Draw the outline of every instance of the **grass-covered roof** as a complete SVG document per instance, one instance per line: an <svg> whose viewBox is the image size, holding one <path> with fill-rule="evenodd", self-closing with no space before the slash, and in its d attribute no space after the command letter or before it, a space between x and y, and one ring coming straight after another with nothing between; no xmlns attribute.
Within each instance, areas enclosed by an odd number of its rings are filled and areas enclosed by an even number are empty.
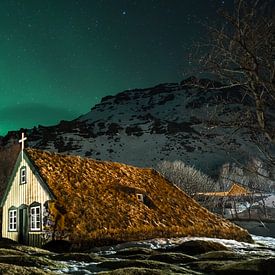
<svg viewBox="0 0 275 275"><path fill-rule="evenodd" d="M98 161L91 159L74 156L62 155L34 149L25 149L27 154L45 182L56 197L59 205L64 208L65 228L71 239L115 238L121 240L127 240L167 236L185 236L189 235L218 237L223 238L231 238L239 240L250 240L246 231L219 217L209 212L178 188L165 179L156 170L139 168L119 163ZM138 201L137 193L144 195L144 202Z"/></svg>
<svg viewBox="0 0 275 275"><path fill-rule="evenodd" d="M214 192L198 193L198 195L208 196L221 197L236 197L241 196L250 195L251 193L248 189L243 187L238 184L234 183L230 188L228 191Z"/></svg>

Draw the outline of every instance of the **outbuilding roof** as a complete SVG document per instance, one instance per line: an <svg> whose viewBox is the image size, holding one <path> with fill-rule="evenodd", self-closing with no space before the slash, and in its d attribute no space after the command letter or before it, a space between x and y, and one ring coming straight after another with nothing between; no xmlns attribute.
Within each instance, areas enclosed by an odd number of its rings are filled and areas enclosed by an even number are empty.
<svg viewBox="0 0 275 275"><path fill-rule="evenodd" d="M219 197L230 197L243 196L251 194L251 192L246 188L238 184L234 183L233 184L228 191L216 192L210 192L202 193L198 193L198 195L210 196Z"/></svg>

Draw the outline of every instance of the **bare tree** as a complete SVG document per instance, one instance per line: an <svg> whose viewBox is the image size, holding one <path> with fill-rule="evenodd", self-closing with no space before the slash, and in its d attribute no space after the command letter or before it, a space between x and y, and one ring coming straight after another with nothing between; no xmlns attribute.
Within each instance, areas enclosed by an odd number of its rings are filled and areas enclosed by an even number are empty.
<svg viewBox="0 0 275 275"><path fill-rule="evenodd" d="M187 165L181 161L178 160L173 162L165 161L160 162L157 166L157 170L165 177L184 191L193 198L197 200L199 199L198 194L202 192L217 191L218 187L216 182L208 176L195 168ZM208 197L204 197L204 201L200 201L205 207L210 208L212 207L212 198Z"/></svg>
<svg viewBox="0 0 275 275"><path fill-rule="evenodd" d="M209 41L202 45L204 55L199 59L204 71L213 75L224 84L224 87L238 87L244 94L244 96L249 97L254 105L254 115L258 128L274 146L275 142L275 127L274 123L275 97L275 60L274 1L270 0L263 1L257 0L235 0L233 13L220 9L219 13L223 21L223 25L219 27L209 27Z"/></svg>

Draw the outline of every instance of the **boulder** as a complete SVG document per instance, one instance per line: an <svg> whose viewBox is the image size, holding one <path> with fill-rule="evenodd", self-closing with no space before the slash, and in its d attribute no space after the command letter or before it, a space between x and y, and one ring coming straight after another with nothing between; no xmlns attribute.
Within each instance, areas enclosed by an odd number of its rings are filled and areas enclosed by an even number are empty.
<svg viewBox="0 0 275 275"><path fill-rule="evenodd" d="M18 251L14 249L8 248L0 248L0 256L5 255L3 256L8 255L24 255L27 254L21 251Z"/></svg>
<svg viewBox="0 0 275 275"><path fill-rule="evenodd" d="M148 255L144 254L136 254L127 256L120 257L124 259L139 260L146 260L148 259Z"/></svg>
<svg viewBox="0 0 275 275"><path fill-rule="evenodd" d="M69 261L74 260L72 261L87 262L101 262L105 260L105 258L99 256L93 253L61 253L63 254L58 254L51 256L51 260L52 259L56 261Z"/></svg>
<svg viewBox="0 0 275 275"><path fill-rule="evenodd" d="M70 252L72 247L72 244L69 242L65 240L54 240L47 243L43 246L43 249L50 250L48 251L60 253Z"/></svg>
<svg viewBox="0 0 275 275"><path fill-rule="evenodd" d="M33 247L25 245L15 245L17 246L12 246L12 250L13 249L20 252L28 254L35 256L48 256L53 254L55 254L47 250L36 247Z"/></svg>
<svg viewBox="0 0 275 275"><path fill-rule="evenodd" d="M194 270L205 273L209 273L219 275L251 275L255 274L260 275L271 275L275 274L275 257L265 258L257 258L246 260L245 261L243 256L238 259L231 260L227 259L224 261L223 259L209 260L205 259L189 263L188 263L187 267L192 270Z"/></svg>
<svg viewBox="0 0 275 275"><path fill-rule="evenodd" d="M151 255L155 253L156 252L152 249L141 247L132 247L123 249L117 251L113 256L118 257L128 256L133 255L138 255L136 254L143 255Z"/></svg>
<svg viewBox="0 0 275 275"><path fill-rule="evenodd" d="M190 269L208 274L208 273L213 274L217 274L216 271L216 270L220 270L225 264L225 262L221 260L199 260L197 261L191 262L186 265L186 267ZM228 264L234 263L234 261L229 261ZM235 273L231 273L230 275L234 274L235 275Z"/></svg>
<svg viewBox="0 0 275 275"><path fill-rule="evenodd" d="M11 264L19 266L34 267L39 267L44 266L50 268L60 268L64 267L64 265L60 263L53 261L44 257L36 257L32 255L1 255L0 258L0 263Z"/></svg>
<svg viewBox="0 0 275 275"><path fill-rule="evenodd" d="M234 252L230 251L211 251L206 253L205 253L199 256L199 259L202 260L220 260L224 261L231 260L243 260L248 258L248 256L244 254L238 254Z"/></svg>
<svg viewBox="0 0 275 275"><path fill-rule="evenodd" d="M27 267L19 266L11 264L0 263L0 274L11 275L48 275L53 274L52 272L48 271L35 267Z"/></svg>
<svg viewBox="0 0 275 275"><path fill-rule="evenodd" d="M97 274L104 275L122 275L120 274L127 275L166 275L187 274L185 275L194 274L203 274L201 273L193 272L188 270L186 271L182 271L181 273L177 273L170 271L166 271L157 269L141 268L132 267L128 268L122 268L111 271L108 271L100 272Z"/></svg>
<svg viewBox="0 0 275 275"><path fill-rule="evenodd" d="M17 242L7 238L0 238L0 248L10 248L10 247L18 245L18 244Z"/></svg>
<svg viewBox="0 0 275 275"><path fill-rule="evenodd" d="M165 263L149 260L109 260L98 264L99 269L100 268L114 270L124 268L143 268L157 270L161 270L167 272L173 272L183 274L199 274L196 272L194 272L185 268L177 266L177 265Z"/></svg>
<svg viewBox="0 0 275 275"><path fill-rule="evenodd" d="M180 253L163 253L159 254L152 255L147 259L150 260L158 261L162 262L176 264L182 264L191 262L197 260L197 258L195 257Z"/></svg>
<svg viewBox="0 0 275 275"><path fill-rule="evenodd" d="M226 264L217 268L216 267L215 274L220 275L251 275L255 274L260 275L271 275L275 274L275 257L271 257L269 258L264 258L250 259L250 260L231 263Z"/></svg>
<svg viewBox="0 0 275 275"><path fill-rule="evenodd" d="M191 240L189 241L183 242L183 243L174 247L169 248L165 249L170 252L178 252L185 253L189 255L196 255L204 253L211 251L229 251L231 250L224 245L220 243L211 241L201 240Z"/></svg>

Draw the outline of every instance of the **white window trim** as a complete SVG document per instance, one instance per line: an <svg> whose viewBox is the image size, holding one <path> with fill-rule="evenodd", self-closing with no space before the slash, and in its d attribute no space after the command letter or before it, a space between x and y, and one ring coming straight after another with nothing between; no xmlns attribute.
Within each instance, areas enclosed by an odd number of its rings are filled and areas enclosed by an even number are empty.
<svg viewBox="0 0 275 275"><path fill-rule="evenodd" d="M33 231L40 231L41 229L41 208L39 204L38 206L34 206L30 207L30 230ZM38 209L38 213L36 213L36 209ZM32 210L34 210L34 213L32 213ZM38 227L37 225L38 223Z"/></svg>
<svg viewBox="0 0 275 275"><path fill-rule="evenodd" d="M13 232L17 231L17 210L15 209L10 209L8 212L8 231Z"/></svg>
<svg viewBox="0 0 275 275"><path fill-rule="evenodd" d="M136 196L138 200L139 201L143 203L144 201L144 195L140 193L137 193Z"/></svg>
<svg viewBox="0 0 275 275"><path fill-rule="evenodd" d="M20 173L20 184L26 184L27 180L26 175L27 177L26 172L26 168L24 165L22 168L21 166ZM24 176L23 174L24 172Z"/></svg>

